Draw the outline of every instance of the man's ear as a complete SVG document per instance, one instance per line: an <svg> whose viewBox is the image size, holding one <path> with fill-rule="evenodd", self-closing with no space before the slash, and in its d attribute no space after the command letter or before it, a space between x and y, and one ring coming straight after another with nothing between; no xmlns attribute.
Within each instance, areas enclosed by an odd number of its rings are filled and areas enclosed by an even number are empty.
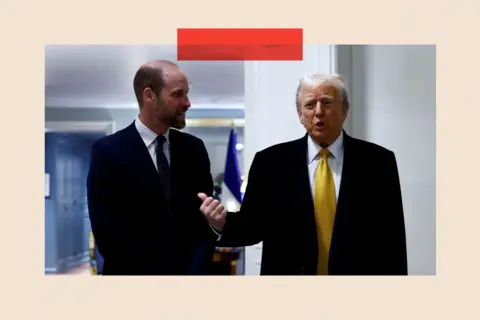
<svg viewBox="0 0 480 320"><path fill-rule="evenodd" d="M304 123L303 117L301 111L299 110L297 110L297 114L299 118L301 124L303 125Z"/></svg>
<svg viewBox="0 0 480 320"><path fill-rule="evenodd" d="M143 90L143 94L144 98L149 100L153 100L155 95L154 94L151 88L148 87Z"/></svg>
<svg viewBox="0 0 480 320"><path fill-rule="evenodd" d="M343 109L343 121L345 121L348 115L349 108L348 110L348 108L344 106Z"/></svg>

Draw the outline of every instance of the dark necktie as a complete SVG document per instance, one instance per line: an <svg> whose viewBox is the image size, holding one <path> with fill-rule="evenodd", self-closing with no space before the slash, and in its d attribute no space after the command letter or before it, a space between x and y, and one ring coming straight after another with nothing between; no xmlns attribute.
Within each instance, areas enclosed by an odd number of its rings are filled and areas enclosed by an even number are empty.
<svg viewBox="0 0 480 320"><path fill-rule="evenodd" d="M156 140L157 141L156 148L156 160L158 173L164 190L167 201L169 200L170 196L170 169L169 164L163 150L163 146L166 140L165 136L158 136Z"/></svg>

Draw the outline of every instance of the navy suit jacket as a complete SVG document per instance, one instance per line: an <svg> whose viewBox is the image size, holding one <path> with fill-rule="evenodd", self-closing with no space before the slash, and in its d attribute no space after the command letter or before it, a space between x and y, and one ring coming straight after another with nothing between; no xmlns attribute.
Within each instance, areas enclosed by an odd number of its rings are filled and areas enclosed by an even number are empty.
<svg viewBox="0 0 480 320"><path fill-rule="evenodd" d="M99 250L104 260L103 275L201 275L210 273L215 246L216 236L199 210L201 202L197 195L200 191L212 196L213 191L213 183L210 171L210 162L204 143L199 139L189 134L172 129L169 134L171 165L171 214L167 208L167 202L163 195L161 181L150 155L133 122L127 128L99 140L93 146L87 183L88 205L91 224L94 237Z"/></svg>
<svg viewBox="0 0 480 320"><path fill-rule="evenodd" d="M316 271L318 250L313 200L309 182L307 160L307 134L300 139L272 146L256 154L251 166L247 188L242 204L241 211L237 213L229 213L219 246L230 246L239 247L252 245L263 241L261 268L261 275L314 275ZM344 133L344 162L329 260L329 275L407 275L406 240L402 199L398 170L394 153L378 145L353 138Z"/></svg>

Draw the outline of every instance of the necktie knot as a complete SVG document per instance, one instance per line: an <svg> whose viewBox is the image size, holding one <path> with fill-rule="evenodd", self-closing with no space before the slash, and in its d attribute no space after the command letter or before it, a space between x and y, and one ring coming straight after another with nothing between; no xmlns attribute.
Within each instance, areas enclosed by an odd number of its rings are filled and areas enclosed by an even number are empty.
<svg viewBox="0 0 480 320"><path fill-rule="evenodd" d="M320 153L321 157L327 159L330 155L331 157L331 152L327 149L325 148L321 150Z"/></svg>
<svg viewBox="0 0 480 320"><path fill-rule="evenodd" d="M166 140L165 136L161 135L157 136L156 140L159 147L163 146L163 144L164 144Z"/></svg>

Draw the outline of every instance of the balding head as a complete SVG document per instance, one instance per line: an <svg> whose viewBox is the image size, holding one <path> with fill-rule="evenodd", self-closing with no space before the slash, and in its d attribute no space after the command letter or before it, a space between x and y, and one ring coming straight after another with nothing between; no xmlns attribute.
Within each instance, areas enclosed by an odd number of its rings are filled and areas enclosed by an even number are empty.
<svg viewBox="0 0 480 320"><path fill-rule="evenodd" d="M139 105L141 109L143 105L143 96L145 88L149 88L158 96L164 87L165 83L164 75L174 70L178 71L178 67L175 63L165 60L154 60L146 63L141 66L135 74L133 83L135 95Z"/></svg>
<svg viewBox="0 0 480 320"><path fill-rule="evenodd" d="M165 68L170 67L178 68L178 65L173 62L166 60L151 60L153 61L146 62L143 66L161 69L161 68Z"/></svg>

